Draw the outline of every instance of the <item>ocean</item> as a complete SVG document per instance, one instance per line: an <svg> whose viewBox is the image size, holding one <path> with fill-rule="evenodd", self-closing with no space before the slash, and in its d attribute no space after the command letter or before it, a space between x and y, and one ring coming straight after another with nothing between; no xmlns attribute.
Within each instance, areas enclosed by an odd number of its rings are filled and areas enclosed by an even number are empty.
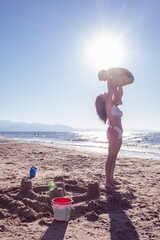
<svg viewBox="0 0 160 240"><path fill-rule="evenodd" d="M20 142L36 143L41 144L55 146L60 146L83 151L87 151L99 153L106 153L107 155L107 150L108 144L105 131L92 131L84 132L82 131L76 132L71 132L0 132L0 139L13 140ZM160 132L154 131L124 131L123 136L123 141L121 149L119 153L120 156L139 157L147 159L151 159L160 160Z"/></svg>

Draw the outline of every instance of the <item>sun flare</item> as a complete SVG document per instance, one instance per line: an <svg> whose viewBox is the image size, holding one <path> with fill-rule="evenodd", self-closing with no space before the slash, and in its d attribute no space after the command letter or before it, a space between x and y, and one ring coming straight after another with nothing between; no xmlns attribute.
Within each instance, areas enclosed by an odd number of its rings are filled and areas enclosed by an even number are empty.
<svg viewBox="0 0 160 240"><path fill-rule="evenodd" d="M93 67L99 69L105 69L113 67L117 67L121 65L122 65L124 58L125 54L125 50L120 40L121 39L110 34L109 34L104 33L100 35L89 40L86 45L85 52L85 57L88 64Z"/></svg>

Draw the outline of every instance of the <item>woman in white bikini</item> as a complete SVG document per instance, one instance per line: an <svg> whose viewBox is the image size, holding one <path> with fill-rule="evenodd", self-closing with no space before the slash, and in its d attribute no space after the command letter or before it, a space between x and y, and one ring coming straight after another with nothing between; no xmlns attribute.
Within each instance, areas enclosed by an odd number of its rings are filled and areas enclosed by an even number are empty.
<svg viewBox="0 0 160 240"><path fill-rule="evenodd" d="M114 179L113 174L114 172L117 155L121 147L122 141L122 137L123 131L121 121L122 113L120 109L119 110L118 105L122 104L122 100L121 100L123 93L122 87L115 87L111 80L109 80L108 82L107 80L108 86L108 93L105 93L98 96L95 103L96 108L98 115L102 121L106 123L108 117L108 122L109 124L107 132L108 144L108 157L106 163L105 169L106 175L106 180L105 187L108 188L116 188L116 185L119 185L120 183Z"/></svg>

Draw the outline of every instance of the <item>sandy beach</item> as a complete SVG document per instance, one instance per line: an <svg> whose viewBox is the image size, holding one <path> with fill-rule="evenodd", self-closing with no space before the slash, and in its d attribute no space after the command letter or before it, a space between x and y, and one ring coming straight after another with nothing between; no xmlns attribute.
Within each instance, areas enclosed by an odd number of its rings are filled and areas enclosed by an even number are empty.
<svg viewBox="0 0 160 240"><path fill-rule="evenodd" d="M118 157L115 172L115 178L121 182L120 188L116 190L105 189L104 185L105 181L105 174L104 170L107 154L107 150L105 155L76 151L64 148L24 143L8 142L1 140L0 149L0 161L1 165L0 184L0 239L18 240L27 239L43 240L82 239L90 240L94 239L103 240L136 240L141 239L146 240L151 239L160 240L160 176L159 161L153 160L147 160L136 158L130 158ZM53 210L48 200L48 183L53 181L56 176L63 177L65 189L65 196L73 199L71 215L69 222L59 222L54 220ZM20 193L21 179L29 177L29 170L33 165L37 167L36 177L32 179L32 190L25 193ZM99 195L95 193L88 195L88 185L99 183Z"/></svg>

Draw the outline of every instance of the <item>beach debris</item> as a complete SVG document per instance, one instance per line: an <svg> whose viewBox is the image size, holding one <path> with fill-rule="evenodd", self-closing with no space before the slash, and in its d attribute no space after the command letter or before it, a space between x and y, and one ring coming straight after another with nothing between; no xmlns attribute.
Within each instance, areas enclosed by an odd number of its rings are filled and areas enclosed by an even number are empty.
<svg viewBox="0 0 160 240"><path fill-rule="evenodd" d="M22 178L21 183L20 189L20 193L25 193L31 190L32 190L32 181L30 179L26 178Z"/></svg>
<svg viewBox="0 0 160 240"><path fill-rule="evenodd" d="M29 175L30 173L30 178L32 178L36 176L36 172L37 168L34 166L33 165L30 169Z"/></svg>
<svg viewBox="0 0 160 240"><path fill-rule="evenodd" d="M88 185L87 192L87 196L90 197L97 197L101 194L100 193L99 183L97 182L93 183L89 183Z"/></svg>

